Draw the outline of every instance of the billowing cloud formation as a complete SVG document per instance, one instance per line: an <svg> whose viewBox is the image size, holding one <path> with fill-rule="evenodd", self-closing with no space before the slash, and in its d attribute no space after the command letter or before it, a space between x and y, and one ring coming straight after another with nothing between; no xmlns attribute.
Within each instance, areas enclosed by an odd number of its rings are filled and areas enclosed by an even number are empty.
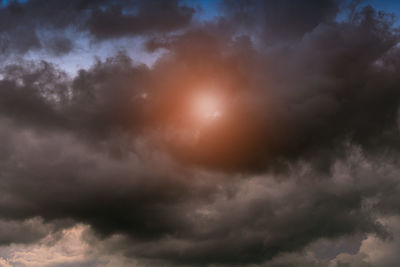
<svg viewBox="0 0 400 267"><path fill-rule="evenodd" d="M21 53L41 48L56 55L69 52L73 47L73 38L70 32L87 32L94 37L100 39L114 38L140 34L161 33L177 30L189 24L194 10L179 3L175 0L159 1L136 1L132 0L126 1L112 0L114 1L95 0L51 1L34 0L24 2L12 1L0 10L0 53L8 53L15 51Z"/></svg>
<svg viewBox="0 0 400 267"><path fill-rule="evenodd" d="M399 145L400 53L397 32L393 26L393 17L370 6L350 5L340 1L308 1L293 5L291 1L221 1L222 18L190 24L194 10L177 1L57 1L45 6L41 1L13 2L0 9L10 23L2 29L2 35L21 55L35 46L32 38L19 32L51 31L51 36L60 36L70 26L87 33L98 42L124 36L143 36L149 51L166 50L151 67L139 63L122 52L103 61L99 59L90 69L80 69L74 78L52 63L21 60L2 67L0 86L0 264L35 266L219 266L392 266L398 262L394 252L397 248L400 182ZM221 99L221 115L212 120L202 122L191 113L191 98L202 91L213 93ZM388 257L381 257L373 253L375 247ZM21 42L18 38L29 38L29 43ZM32 259L32 252L41 256Z"/></svg>

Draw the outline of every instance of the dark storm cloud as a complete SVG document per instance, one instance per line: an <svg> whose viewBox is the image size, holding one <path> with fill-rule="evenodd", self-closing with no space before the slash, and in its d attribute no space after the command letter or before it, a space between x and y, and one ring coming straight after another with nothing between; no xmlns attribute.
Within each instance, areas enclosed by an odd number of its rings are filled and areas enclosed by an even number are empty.
<svg viewBox="0 0 400 267"><path fill-rule="evenodd" d="M289 39L297 39L302 38L305 33L311 31L317 26L322 23L328 23L334 21L339 11L341 6L344 6L345 1L341 0L336 0L320 1L316 0L294 1L285 0L281 1L274 0L258 1L230 1L223 1L224 7L235 23L245 25L256 31L261 31L263 36L268 42L272 39L283 41Z"/></svg>
<svg viewBox="0 0 400 267"><path fill-rule="evenodd" d="M112 38L127 35L148 33L167 32L181 28L184 26L188 25L194 12L194 9L184 6L179 6L179 2L177 0L171 1L139 1L134 10L129 10L134 14L124 14L123 9L127 7L123 3L119 5L111 5L105 9L100 7L94 10L85 25L93 35L100 39Z"/></svg>
<svg viewBox="0 0 400 267"><path fill-rule="evenodd" d="M144 144L138 144L144 151L136 148L135 153L122 159L107 153L66 134L45 134L12 126L2 122L3 135L1 147L10 147L1 160L2 177L1 218L17 220L39 215L46 220L69 218L79 222L90 224L102 238L114 233L124 234L129 240L112 246L110 250L120 250L133 257L161 259L178 263L223 263L232 264L259 263L271 258L281 252L294 251L321 237L332 238L355 233L377 233L385 237L386 232L372 214L375 206L368 206L368 200L383 194L393 195L392 188L399 185L396 177L398 170L391 166L380 168L387 159L374 159L375 163L370 162L356 149L349 149L349 158L337 163L331 177L314 171L307 171L307 166L296 166L292 174L284 178L285 182L278 182L282 177L271 177L265 176L240 178L221 176L204 172L184 170L156 152L150 152Z"/></svg>
<svg viewBox="0 0 400 267"><path fill-rule="evenodd" d="M35 242L39 240L48 234L49 230L46 226L43 226L38 218L22 221L1 221L0 224L1 233L0 234L1 237L0 242L1 244L20 243L31 243Z"/></svg>
<svg viewBox="0 0 400 267"><path fill-rule="evenodd" d="M240 181L232 179L224 185L232 187L217 194L213 200L194 204L197 209L191 209L191 203L185 211L191 231L185 231L181 227L176 234L164 236L158 240L143 242L133 239L117 244L111 242L110 248L124 251L127 255L152 259L159 258L181 264L192 264L205 265L215 263L240 266L249 263L261 263L283 252L300 251L305 245L322 237L335 239L357 233L376 233L383 238L389 236L385 228L377 223L372 215L375 206L368 203L382 193L389 194L391 185L398 184L396 176L397 171L391 167L379 168L386 159L375 159L374 163L363 157L358 148L350 148L348 158L337 163L330 177L304 170L304 166L296 166L290 180L282 183L265 176L249 178ZM282 266L298 266L294 264Z"/></svg>
<svg viewBox="0 0 400 267"><path fill-rule="evenodd" d="M38 65L31 62L26 62L25 66L19 65L10 65L2 69L2 79L0 82L1 91L0 92L1 114L8 118L12 118L24 124L42 126L44 125L53 127L62 123L64 119L57 113L55 106L50 99L55 98L62 103L66 97L67 91L66 74L57 70L50 64L43 62Z"/></svg>
<svg viewBox="0 0 400 267"><path fill-rule="evenodd" d="M164 156L147 150L145 144L140 143L136 145L147 151L138 151L139 157L133 152L122 159L105 149L91 147L66 134L52 134L38 133L29 129L14 128L2 121L2 146L7 148L2 157L2 193L1 214L2 218L19 219L39 215L48 221L60 218L70 218L89 223L104 235L116 232L128 233L138 238L156 238L166 233L173 233L178 229L184 229L184 214L180 214L181 208L189 200L209 198L216 189L206 181L206 177L189 176L178 167L170 166ZM97 143L106 148L119 141L112 139L113 144ZM124 149L128 149L129 141L125 141ZM157 164L158 169L154 170L151 164ZM29 178L25 180L25 174L29 174ZM148 166L147 161L152 162Z"/></svg>
<svg viewBox="0 0 400 267"><path fill-rule="evenodd" d="M399 167L398 108L400 97L400 67L398 37L392 27L391 17L370 7L358 7L351 17L338 22L334 19L343 6L340 2L302 1L295 5L288 1L227 2L226 18L196 26L172 36L158 35L148 44L153 50L163 46L169 51L150 68L136 63L122 52L104 61L98 61L90 69L82 70L73 78L49 63L23 61L1 69L0 92L0 217L0 242L29 243L41 238L46 231L56 231L68 226L54 222L65 219L90 226L94 233L92 242L104 242L104 253L116 252L135 259L157 262L161 265L262 264L269 266L296 266L295 262L283 265L276 258L286 253L301 253L306 246L322 238L337 239L345 236L373 234L383 238L390 238L390 232L376 219L380 216L398 214ZM78 25L100 39L134 34L163 33L185 26L189 23L192 12L175 1L128 2L138 10L129 10L119 1L53 1L46 6L40 1L30 1L25 4L12 4L1 11L8 17L14 30L33 32L37 24L19 27L30 20L58 29ZM183 129L185 112L179 105L197 84L218 85L229 108L218 124L204 130L194 144L186 145L182 140L186 133ZM42 218L49 228L36 232L31 229L29 218ZM63 39L55 39L53 45L68 52L69 46L62 48ZM72 14L85 14L71 21L65 19ZM168 23L159 19L166 11ZM41 14L37 20L31 14ZM26 232L23 238L17 232Z"/></svg>
<svg viewBox="0 0 400 267"><path fill-rule="evenodd" d="M184 88L188 80L198 82L196 77L206 77L210 82L218 80L232 103L230 112L234 115L225 119L214 129L208 129L193 152L185 148L179 151L184 159L217 168L258 170L267 167L269 162L276 167L275 163L298 158L319 158L321 168L329 168L330 157L336 158L341 152L334 149L345 139L349 138L355 143L364 145L369 149L382 149L397 146L397 123L399 92L398 66L392 65L393 55L398 53L397 41L398 37L391 29L391 17L377 12L370 7L365 7L357 12L356 18L340 23L334 22L322 23L303 35L303 39L294 41L289 45L285 44L269 46L263 43L263 34L254 36L254 43L244 36L232 39L211 27L209 31L195 30L178 37L165 40L155 40L150 46L164 46L174 51L174 57L165 60L154 66L154 71L161 87L165 88L170 75L184 77L173 84L173 88ZM176 96L171 88L167 101L173 102ZM223 21L221 27L226 29Z"/></svg>
<svg viewBox="0 0 400 267"><path fill-rule="evenodd" d="M4 55L11 52L24 53L30 50L45 49L47 53L58 55L70 52L73 47L74 38L68 30L78 32L88 32L98 40L153 33L165 33L183 28L190 23L194 10L179 3L175 0L161 1L122 1L116 0L112 1L98 0L49 1L37 0L32 0L25 2L12 1L0 9L0 50Z"/></svg>

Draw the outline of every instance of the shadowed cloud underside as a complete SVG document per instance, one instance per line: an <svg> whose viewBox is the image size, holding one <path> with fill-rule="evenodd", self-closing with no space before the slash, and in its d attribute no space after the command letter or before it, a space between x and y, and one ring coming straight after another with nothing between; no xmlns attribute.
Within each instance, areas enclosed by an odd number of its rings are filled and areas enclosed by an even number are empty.
<svg viewBox="0 0 400 267"><path fill-rule="evenodd" d="M400 264L397 253L400 234L400 185L399 140L400 60L399 32L394 13L387 5L384 10L365 2L337 0L266 1L124 1L88 0L56 1L28 0L2 2L0 9L0 156L0 266L101 266L105 267L144 266L381 267L391 267ZM93 65L72 71L63 69L65 60L72 59L85 66L88 55L95 56ZM141 58L153 58L152 63L142 62Z"/></svg>

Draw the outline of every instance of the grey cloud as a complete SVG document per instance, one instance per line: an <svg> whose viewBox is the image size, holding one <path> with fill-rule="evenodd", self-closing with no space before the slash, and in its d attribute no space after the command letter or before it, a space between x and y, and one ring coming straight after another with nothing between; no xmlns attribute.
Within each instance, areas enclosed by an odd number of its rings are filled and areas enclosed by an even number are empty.
<svg viewBox="0 0 400 267"><path fill-rule="evenodd" d="M181 157L197 163L224 169L244 169L257 170L265 168L270 161L277 167L280 160L309 157L322 153L320 167L329 169L330 155L336 157L340 150L331 153L337 145L347 138L370 149L381 149L389 147L396 148L398 96L398 69L390 63L393 59L390 55L398 53L397 41L398 37L391 29L390 20L370 7L361 10L357 21L321 23L304 35L300 41L295 41L290 45L272 46L253 43L245 37L233 39L225 39L225 35L219 36L215 31L195 30L178 37L163 41L157 45L164 45L173 51L175 57L162 61L154 67L161 84L159 88L164 88L169 76L162 76L163 72L186 78L173 84L175 88L184 87L188 78L196 81L196 77L206 77L211 81L219 79L235 103L232 107L232 121L226 119L223 126L213 131L206 132L197 150L204 148L204 153L190 152L184 149ZM172 88L165 101L172 103L180 92L174 92ZM220 128L233 128L222 134ZM390 64L391 71L386 71ZM235 97L242 99L237 102ZM206 149L213 146L213 150Z"/></svg>
<svg viewBox="0 0 400 267"><path fill-rule="evenodd" d="M93 10L93 12L87 21L85 25L94 36L100 39L115 38L115 37L147 33L167 32L179 29L189 24L194 11L194 9L184 6L179 6L179 2L175 0L173 1L139 1L130 12L138 14L124 14L126 10L122 10L127 6L119 4L111 5L105 9L98 8Z"/></svg>
<svg viewBox="0 0 400 267"><path fill-rule="evenodd" d="M134 34L155 34L152 48L165 47L168 52L151 67L137 64L122 52L79 72L73 79L50 63L22 61L2 69L0 84L0 225L0 239L4 242L34 242L46 232L64 229L65 225L54 224L53 229L36 232L26 225L26 219L39 218L50 224L62 220L88 225L93 231L86 241L94 246L101 242L104 254L111 253L158 266L256 265L265 266L325 266L331 261L338 266L367 265L361 253L346 261L341 253L333 259L310 259L301 254L321 239L338 240L345 237L377 235L377 240L390 240L391 232L379 218L398 214L399 164L398 114L400 73L398 36L393 29L390 17L368 6L357 11L352 18L339 23L334 20L341 3L306 1L295 9L286 2L241 2L239 7L230 5L230 16L169 36L162 34L188 25L192 11L175 2L140 2L138 13L123 13L122 2L85 1L53 2L43 10L40 0L23 4L13 4L0 12L14 12L13 25L31 20L25 9L31 6L33 14L42 14L43 22L62 30L70 25L61 14L69 10L86 13L88 20L72 21L101 39ZM192 90L189 85L218 84L229 103L229 111L219 124L204 130L198 140L189 146L179 143L186 132L182 130L184 112L178 106ZM101 27L102 17L115 21L115 25L134 23L144 28ZM175 20L169 24L153 18L164 14L159 7L165 7ZM276 24L278 18L298 26L291 31ZM247 36L240 30L258 25L261 29ZM44 19L46 12L60 6L65 10ZM272 7L280 12L278 17L270 16L262 23L263 15L270 15ZM57 47L65 42L61 39L52 43ZM254 7L260 14L251 17ZM266 40L268 33L275 37ZM19 231L28 233L22 237Z"/></svg>
<svg viewBox="0 0 400 267"><path fill-rule="evenodd" d="M55 55L60 55L68 53L74 48L74 34L87 33L99 40L154 33L166 33L183 28L190 24L194 9L180 4L177 0L159 1L118 1L91 0L57 1L30 0L25 2L11 1L0 9L0 51L3 56L13 53L23 54L31 50L42 50ZM43 38L44 33L48 35L55 35L51 38Z"/></svg>
<svg viewBox="0 0 400 267"><path fill-rule="evenodd" d="M7 245L11 243L32 243L36 242L41 239L45 236L51 231L51 227L45 225L40 218L30 218L32 219L27 219L21 222L21 221L4 220L0 221L0 230L1 228L0 237L1 235L0 244L3 245Z"/></svg>
<svg viewBox="0 0 400 267"><path fill-rule="evenodd" d="M286 40L301 39L304 34L311 31L320 24L333 22L336 16L344 5L344 1L340 0L331 0L323 2L314 0L296 1L278 1L274 0L260 1L225 1L223 6L228 15L233 17L232 21L237 23L251 30L260 31L267 42L274 39L279 41Z"/></svg>
<svg viewBox="0 0 400 267"><path fill-rule="evenodd" d="M19 134L13 133L14 152L9 160L2 163L3 176L1 181L7 190L1 193L7 198L1 204L1 217L17 219L39 215L48 220L68 218L91 225L102 239L119 233L128 238L127 244L123 242L110 250L121 250L135 258L162 259L176 263L197 264L226 263L231 264L261 263L266 259L273 259L278 253L295 251L321 237L332 238L359 233L377 233L384 237L388 234L372 214L375 206L368 206L367 200L376 197L380 200L380 194L384 192L389 194L391 186L396 183L397 171L394 166L379 168L385 160L367 161L357 149L349 153L350 159L337 163L330 178L300 166L294 169L293 177L280 182L278 177L237 178L200 175L195 172L174 170L174 176L168 177L172 167L146 159L137 162L134 157L121 160L94 151L73 138L57 136L39 136L33 132L27 131ZM159 166L156 172L145 162ZM28 172L29 180L23 177ZM16 167L12 162L19 162Z"/></svg>

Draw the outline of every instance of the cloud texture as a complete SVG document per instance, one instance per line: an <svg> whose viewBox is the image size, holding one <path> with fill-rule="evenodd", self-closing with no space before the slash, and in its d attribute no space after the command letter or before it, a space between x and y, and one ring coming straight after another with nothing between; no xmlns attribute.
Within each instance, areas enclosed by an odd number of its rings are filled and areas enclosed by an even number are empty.
<svg viewBox="0 0 400 267"><path fill-rule="evenodd" d="M6 57L12 52L21 57L1 67L0 94L0 266L310 266L326 267L391 266L398 264L400 166L399 153L400 48L398 30L393 26L394 16L361 3L340 1L220 1L220 17L207 21L197 21L192 18L197 9L177 1L51 1L31 0L26 2L9 2L0 8L0 53ZM98 43L116 41L122 38L141 38L148 52L165 51L152 66L143 65L123 51L69 76L61 67L43 60L29 60L23 57L29 51L41 50L55 57L72 52L77 41L68 34ZM191 95L202 88L216 88L224 103L224 113L217 121L200 126L192 116L188 105Z"/></svg>

